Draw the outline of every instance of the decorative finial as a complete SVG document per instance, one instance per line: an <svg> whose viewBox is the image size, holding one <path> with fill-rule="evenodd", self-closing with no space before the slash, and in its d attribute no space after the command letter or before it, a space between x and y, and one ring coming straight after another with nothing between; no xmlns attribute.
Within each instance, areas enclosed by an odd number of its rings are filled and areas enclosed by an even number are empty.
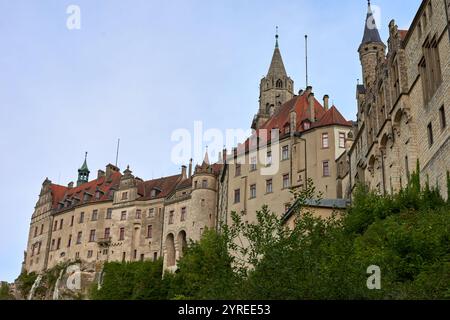
<svg viewBox="0 0 450 320"><path fill-rule="evenodd" d="M88 152L85 152L85 161L87 158Z"/></svg>
<svg viewBox="0 0 450 320"><path fill-rule="evenodd" d="M278 32L278 26L276 26L276 33L275 37L276 39L276 43L275 47L278 48L279 47L278 40L279 37Z"/></svg>
<svg viewBox="0 0 450 320"><path fill-rule="evenodd" d="M371 1L369 0L368 1L368 5L370 8L371 4Z"/></svg>

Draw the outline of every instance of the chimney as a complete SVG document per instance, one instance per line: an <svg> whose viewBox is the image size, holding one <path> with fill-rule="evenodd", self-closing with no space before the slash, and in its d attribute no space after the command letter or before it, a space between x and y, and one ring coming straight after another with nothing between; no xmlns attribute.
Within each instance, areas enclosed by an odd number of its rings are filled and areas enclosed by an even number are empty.
<svg viewBox="0 0 450 320"><path fill-rule="evenodd" d="M112 181L112 175L114 172L118 172L120 171L119 168L111 164L108 164L106 167L106 181L108 182Z"/></svg>
<svg viewBox="0 0 450 320"><path fill-rule="evenodd" d="M181 173L182 175L182 180L184 180L188 177L186 175L186 171L187 167L184 165L183 164Z"/></svg>
<svg viewBox="0 0 450 320"><path fill-rule="evenodd" d="M188 178L191 178L192 174L192 167L193 159L191 158L189 162L189 173Z"/></svg>
<svg viewBox="0 0 450 320"><path fill-rule="evenodd" d="M73 189L74 185L74 182L70 182L68 185L68 189Z"/></svg>
<svg viewBox="0 0 450 320"><path fill-rule="evenodd" d="M305 91L306 96L308 97L310 93L311 93L313 88L311 87L313 86L308 86Z"/></svg>
<svg viewBox="0 0 450 320"><path fill-rule="evenodd" d="M323 98L323 106L326 111L329 109L329 95L325 95Z"/></svg>
<svg viewBox="0 0 450 320"><path fill-rule="evenodd" d="M299 96L303 95L304 91L303 89L300 89L298 93Z"/></svg>
<svg viewBox="0 0 450 320"><path fill-rule="evenodd" d="M99 179L105 176L105 172L102 170L98 170L97 179Z"/></svg>
<svg viewBox="0 0 450 320"><path fill-rule="evenodd" d="M308 104L309 102L308 110L309 118L311 122L315 122L315 107L314 109L315 100L314 93L310 93L308 97Z"/></svg>

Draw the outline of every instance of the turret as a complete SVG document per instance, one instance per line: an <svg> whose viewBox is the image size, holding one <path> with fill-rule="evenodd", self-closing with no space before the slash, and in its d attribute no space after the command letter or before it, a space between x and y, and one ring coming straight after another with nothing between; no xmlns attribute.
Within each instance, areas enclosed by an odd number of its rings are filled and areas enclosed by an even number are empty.
<svg viewBox="0 0 450 320"><path fill-rule="evenodd" d="M87 165L87 155L88 153L86 151L85 155L85 159L83 164L81 168L79 169L78 170L78 175L77 186L79 186L89 181L89 176L90 172Z"/></svg>
<svg viewBox="0 0 450 320"><path fill-rule="evenodd" d="M194 174L192 178L192 187L191 200L192 204L191 208L194 219L199 232L203 229L207 228L212 229L215 225L217 206L216 200L217 198L217 177L216 172L213 171L213 167L209 163L209 159L207 151L201 166L196 166Z"/></svg>
<svg viewBox="0 0 450 320"><path fill-rule="evenodd" d="M386 46L382 41L375 21L370 2L370 0L368 2L368 10L365 22L364 33L362 41L358 49L359 54L362 67L363 79L363 84L365 88L369 88L373 83L375 79L376 75L376 69L379 58L385 56L385 52Z"/></svg>

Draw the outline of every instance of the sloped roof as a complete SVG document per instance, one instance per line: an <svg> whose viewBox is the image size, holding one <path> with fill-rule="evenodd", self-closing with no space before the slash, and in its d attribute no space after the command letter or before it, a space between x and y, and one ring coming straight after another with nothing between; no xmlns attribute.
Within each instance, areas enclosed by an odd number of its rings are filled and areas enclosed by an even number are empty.
<svg viewBox="0 0 450 320"><path fill-rule="evenodd" d="M54 184L50 186L52 192L53 200L53 208L57 210L58 203L67 199L72 200L76 198L83 204L93 202L105 201L110 199L109 192L111 188L118 188L120 181L121 176L120 172L112 172L111 177L111 181L106 181L106 176L101 177L73 188L70 188ZM93 195L88 202L83 202L83 197L85 192ZM97 190L101 191L98 199L94 196Z"/></svg>
<svg viewBox="0 0 450 320"><path fill-rule="evenodd" d="M372 10L370 4L369 4L366 18L363 38L361 44L361 46L365 44L374 43L383 43L380 36L378 29L376 25Z"/></svg>
<svg viewBox="0 0 450 320"><path fill-rule="evenodd" d="M138 186L139 193L141 194L141 198L136 199L142 201L154 199L165 198L174 190L181 179L181 174L177 175L170 176L168 177L164 177L143 182ZM151 192L155 189L159 191L159 192L155 197L151 198Z"/></svg>

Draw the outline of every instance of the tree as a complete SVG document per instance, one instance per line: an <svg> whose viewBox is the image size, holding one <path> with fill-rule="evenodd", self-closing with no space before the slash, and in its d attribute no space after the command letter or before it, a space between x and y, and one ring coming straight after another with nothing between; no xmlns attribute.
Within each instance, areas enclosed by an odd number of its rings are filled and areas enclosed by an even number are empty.
<svg viewBox="0 0 450 320"><path fill-rule="evenodd" d="M227 251L227 246L228 240L225 235L216 232L212 230L206 230L203 234L199 242L191 242L183 256L178 262L178 271L173 275L164 275L171 281L171 290L170 297L173 299L209 299L219 300L232 298L238 279L234 273L232 267L233 259Z"/></svg>

